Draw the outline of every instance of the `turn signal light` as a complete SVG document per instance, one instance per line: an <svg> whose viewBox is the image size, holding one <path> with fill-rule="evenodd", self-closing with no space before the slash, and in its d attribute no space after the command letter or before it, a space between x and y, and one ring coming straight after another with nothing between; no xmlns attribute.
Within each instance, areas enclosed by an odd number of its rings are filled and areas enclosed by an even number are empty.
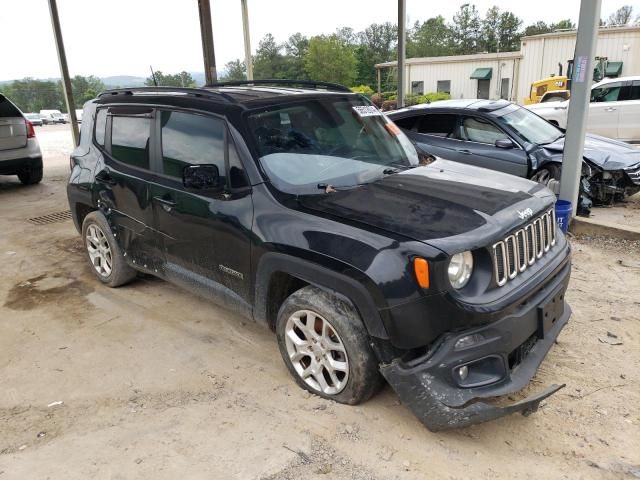
<svg viewBox="0 0 640 480"><path fill-rule="evenodd" d="M418 283L421 288L429 288L430 284L429 277L429 265L427 261L423 258L418 257L413 260L414 268L415 275Z"/></svg>

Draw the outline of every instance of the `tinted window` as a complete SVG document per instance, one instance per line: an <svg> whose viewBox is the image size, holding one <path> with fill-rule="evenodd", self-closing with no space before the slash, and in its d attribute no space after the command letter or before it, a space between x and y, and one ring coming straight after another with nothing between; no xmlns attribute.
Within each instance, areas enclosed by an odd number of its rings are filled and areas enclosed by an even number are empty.
<svg viewBox="0 0 640 480"><path fill-rule="evenodd" d="M490 144L494 144L496 140L509 138L504 133L492 124L479 118L466 117L462 123L462 134L464 139L475 142Z"/></svg>
<svg viewBox="0 0 640 480"><path fill-rule="evenodd" d="M0 117L19 117L22 115L17 108L3 96L0 94Z"/></svg>
<svg viewBox="0 0 640 480"><path fill-rule="evenodd" d="M406 130L413 130L415 125L417 125L417 121L419 117L407 117L399 119L393 120L394 123L400 127Z"/></svg>
<svg viewBox="0 0 640 480"><path fill-rule="evenodd" d="M591 102L606 102L617 101L619 96L622 85L621 83L611 83L603 86L592 89L591 94Z"/></svg>
<svg viewBox="0 0 640 480"><path fill-rule="evenodd" d="M143 117L112 116L112 123L111 154L116 160L132 166L145 169L149 169L149 142L151 119Z"/></svg>
<svg viewBox="0 0 640 480"><path fill-rule="evenodd" d="M455 129L457 119L456 115L444 114L437 114L435 115L426 115L421 118L418 124L418 132L420 133L444 137L448 137L452 135Z"/></svg>
<svg viewBox="0 0 640 480"><path fill-rule="evenodd" d="M640 81L634 81L631 88L630 97L629 95L629 100L640 100Z"/></svg>
<svg viewBox="0 0 640 480"><path fill-rule="evenodd" d="M96 116L95 131L95 140L98 145L104 146L105 138L106 123L107 111L106 109L99 109Z"/></svg>
<svg viewBox="0 0 640 480"><path fill-rule="evenodd" d="M161 116L162 128L161 132L162 142L163 174L182 179L184 168L189 165L208 164L216 164L222 178L225 174L224 149L224 123L220 120L211 117L180 112L163 111Z"/></svg>

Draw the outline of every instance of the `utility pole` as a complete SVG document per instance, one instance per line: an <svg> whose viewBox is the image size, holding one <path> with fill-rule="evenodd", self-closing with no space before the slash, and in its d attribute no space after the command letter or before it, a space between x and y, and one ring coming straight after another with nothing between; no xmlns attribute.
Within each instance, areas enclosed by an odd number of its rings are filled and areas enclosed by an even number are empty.
<svg viewBox="0 0 640 480"><path fill-rule="evenodd" d="M79 142L79 132L74 102L64 46L60 25L56 0L49 0L49 7L55 41L61 74L63 89L66 105L70 120L74 146L77 146Z"/></svg>
<svg viewBox="0 0 640 480"><path fill-rule="evenodd" d="M404 99L405 91L404 93L405 59L406 25L406 0L398 0L398 48L397 75L398 86L397 103L397 107L400 108L404 107Z"/></svg>
<svg viewBox="0 0 640 480"><path fill-rule="evenodd" d="M242 12L243 27L244 39L245 61L246 71L247 80L253 80L253 67L251 51L250 34L248 8L247 4L248 0L241 0Z"/></svg>
<svg viewBox="0 0 640 480"><path fill-rule="evenodd" d="M566 136L565 140L560 189L560 199L572 202L574 216L576 215L583 156L586 126L589 107L591 85L592 83L594 53L597 40L601 8L601 0L582 0L581 4L574 57L574 67L571 86L571 98L569 105Z"/></svg>
<svg viewBox="0 0 640 480"><path fill-rule="evenodd" d="M211 15L210 0L198 0L198 4L203 55L206 82L207 86L217 82L217 74L213 39Z"/></svg>

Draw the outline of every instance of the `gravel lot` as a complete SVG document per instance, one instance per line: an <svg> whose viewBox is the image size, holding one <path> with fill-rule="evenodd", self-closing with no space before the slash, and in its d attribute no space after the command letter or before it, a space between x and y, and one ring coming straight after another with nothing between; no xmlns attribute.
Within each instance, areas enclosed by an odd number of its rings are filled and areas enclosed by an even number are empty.
<svg viewBox="0 0 640 480"><path fill-rule="evenodd" d="M514 416L461 430L437 434L425 430L388 387L368 403L353 408L325 401L301 391L289 377L272 334L226 310L150 276L121 289L107 289L92 278L71 220L39 226L26 222L30 217L67 210L65 187L71 136L63 125L36 128L45 156L45 178L42 184L26 188L10 177L0 178L0 480L11 479L264 479L581 478L640 478L640 244L606 239L573 239L574 268L568 296L575 313L534 379L536 387L555 382L568 384L530 417Z"/></svg>

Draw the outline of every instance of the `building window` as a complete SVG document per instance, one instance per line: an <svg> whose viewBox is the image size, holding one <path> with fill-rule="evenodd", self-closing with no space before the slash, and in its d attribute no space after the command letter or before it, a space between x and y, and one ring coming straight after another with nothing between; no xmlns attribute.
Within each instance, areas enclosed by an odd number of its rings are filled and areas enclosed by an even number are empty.
<svg viewBox="0 0 640 480"><path fill-rule="evenodd" d="M505 100L509 100L510 94L510 79L508 78L502 78L501 81L501 89L500 98Z"/></svg>
<svg viewBox="0 0 640 480"><path fill-rule="evenodd" d="M412 81L411 84L411 91L412 95L423 95L424 93L424 82L422 81Z"/></svg>
<svg viewBox="0 0 640 480"><path fill-rule="evenodd" d="M451 92L451 81L449 80L438 80L437 83L437 92L440 93L445 93L450 94Z"/></svg>

